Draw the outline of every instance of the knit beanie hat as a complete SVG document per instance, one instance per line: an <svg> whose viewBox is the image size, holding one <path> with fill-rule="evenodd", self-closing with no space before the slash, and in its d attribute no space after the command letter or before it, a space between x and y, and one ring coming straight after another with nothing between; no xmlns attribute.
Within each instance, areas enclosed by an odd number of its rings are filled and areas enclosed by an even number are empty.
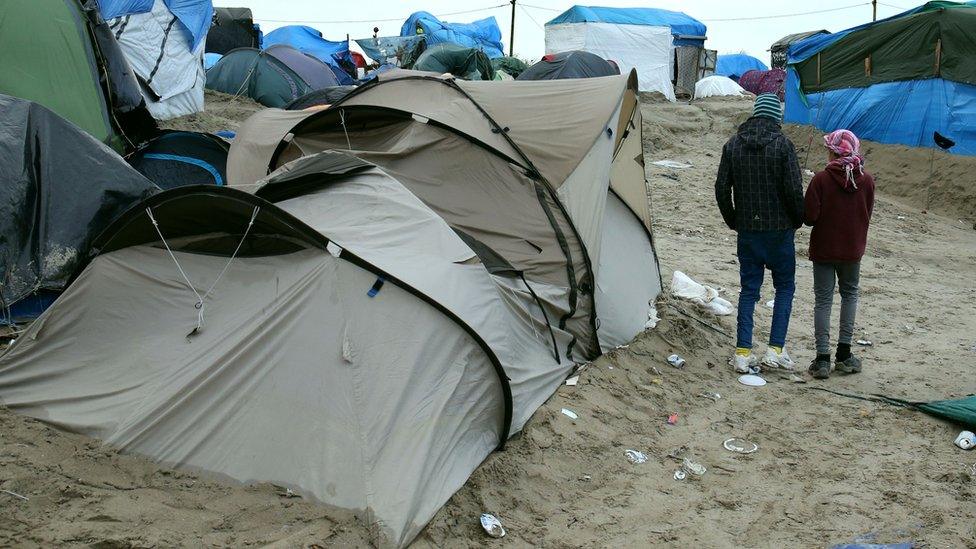
<svg viewBox="0 0 976 549"><path fill-rule="evenodd" d="M753 116L758 117L763 117L772 119L778 122L782 121L783 115L781 104L777 95L769 93L759 94L755 102Z"/></svg>

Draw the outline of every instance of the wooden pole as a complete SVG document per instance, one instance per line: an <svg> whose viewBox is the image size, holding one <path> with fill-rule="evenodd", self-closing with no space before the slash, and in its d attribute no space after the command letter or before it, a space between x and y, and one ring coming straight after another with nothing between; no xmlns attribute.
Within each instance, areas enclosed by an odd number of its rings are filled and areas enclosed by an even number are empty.
<svg viewBox="0 0 976 549"><path fill-rule="evenodd" d="M877 21L877 0L872 0L873 19L871 20L876 21Z"/></svg>
<svg viewBox="0 0 976 549"><path fill-rule="evenodd" d="M510 37L510 43L509 56L514 58L514 44L515 22L516 0L510 0L512 8L511 16Z"/></svg>

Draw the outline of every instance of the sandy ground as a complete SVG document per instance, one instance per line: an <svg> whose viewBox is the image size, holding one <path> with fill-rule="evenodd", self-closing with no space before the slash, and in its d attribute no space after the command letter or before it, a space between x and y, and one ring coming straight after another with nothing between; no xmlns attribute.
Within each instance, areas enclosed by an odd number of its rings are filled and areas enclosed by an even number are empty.
<svg viewBox="0 0 976 549"><path fill-rule="evenodd" d="M874 542L916 541L931 547L976 547L976 453L965 453L951 445L958 428L910 411L811 390L814 386L922 400L956 397L975 392L972 370L976 357L976 292L971 285L976 269L976 233L972 226L974 191L964 189L971 159L937 158L940 178L959 178L939 185L932 199L916 187L929 179L928 152L868 145L868 166L878 175L879 199L862 276L862 301L857 334L876 343L860 351L866 366L863 374L801 384L773 376L765 388L739 386L727 365L735 319L714 317L668 298L660 302L661 324L632 343L586 366L576 387L563 386L501 453L493 454L429 524L415 547L545 546L550 547L822 547L858 539ZM121 456L103 445L0 410L0 488L28 497L27 502L0 491L0 545L127 547L191 545L365 546L365 528L344 513L295 498L271 485L235 486L163 469L135 456ZM752 106L745 100L717 100L691 104L645 104L645 136L658 250L666 285L675 269L723 290L735 302L738 284L733 233L724 227L714 205L712 186L721 146ZM798 289L789 348L804 367L812 358L812 280L804 251L809 231L798 235ZM236 127L239 104L213 106L215 120L181 121L179 127L213 130ZM477 523L481 512L496 513L509 532L503 540L487 540ZM708 468L700 479L673 480L684 456ZM760 446L752 455L731 454L721 447L729 437L747 438ZM690 162L694 168L669 171L649 164L662 158ZM768 329L771 310L758 307L757 344ZM645 464L631 464L623 454L631 448L648 454ZM681 371L665 363L672 351L689 361ZM799 149L808 145L810 133L791 127ZM815 170L821 150L813 148L808 165ZM562 407L578 413L578 421L560 414ZM679 415L675 426L665 424L671 413Z"/></svg>

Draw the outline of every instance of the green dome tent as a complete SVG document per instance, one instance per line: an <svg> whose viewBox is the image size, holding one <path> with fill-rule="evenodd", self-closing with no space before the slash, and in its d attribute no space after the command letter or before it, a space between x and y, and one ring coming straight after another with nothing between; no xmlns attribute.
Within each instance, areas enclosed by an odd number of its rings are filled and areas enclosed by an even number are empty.
<svg viewBox="0 0 976 549"><path fill-rule="evenodd" d="M6 0L0 20L0 49L4 54L0 59L0 93L36 102L68 120L96 138L119 151L130 148L155 132L155 123L145 109L137 82L110 30L100 16L93 0Z"/></svg>

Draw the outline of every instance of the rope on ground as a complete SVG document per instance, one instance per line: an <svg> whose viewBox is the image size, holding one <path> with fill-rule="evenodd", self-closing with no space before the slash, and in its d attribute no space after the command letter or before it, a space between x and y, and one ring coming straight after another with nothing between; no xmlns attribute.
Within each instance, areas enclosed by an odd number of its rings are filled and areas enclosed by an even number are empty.
<svg viewBox="0 0 976 549"><path fill-rule="evenodd" d="M676 312L686 317L719 334L724 336L729 339L733 339L732 335L717 327L687 313L674 305L668 302L668 306Z"/></svg>

